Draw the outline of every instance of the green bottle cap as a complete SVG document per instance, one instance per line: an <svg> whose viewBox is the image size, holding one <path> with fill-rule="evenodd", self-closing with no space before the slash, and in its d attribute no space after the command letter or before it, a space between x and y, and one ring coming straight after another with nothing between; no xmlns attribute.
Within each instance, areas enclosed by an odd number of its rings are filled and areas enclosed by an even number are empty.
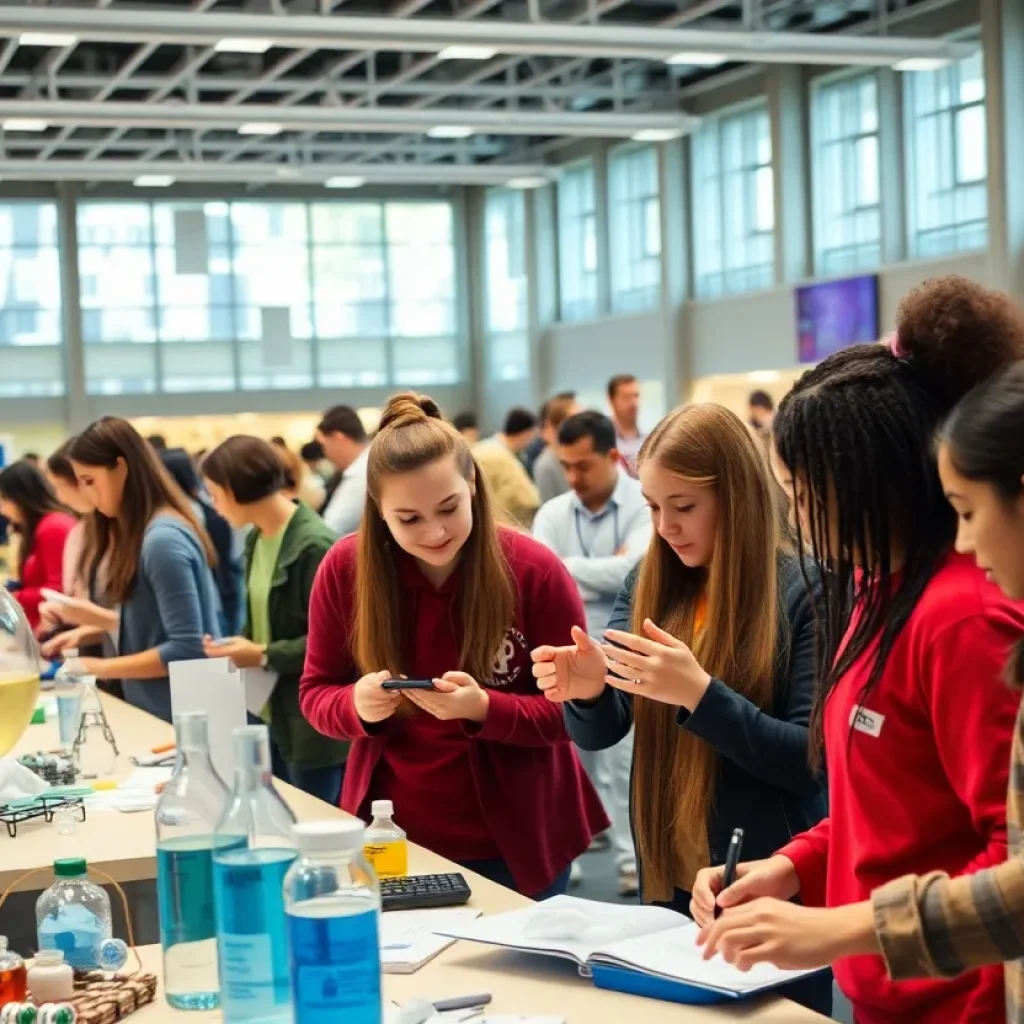
<svg viewBox="0 0 1024 1024"><path fill-rule="evenodd" d="M54 874L58 877L78 877L86 874L87 870L87 861L83 858L64 858L53 861Z"/></svg>

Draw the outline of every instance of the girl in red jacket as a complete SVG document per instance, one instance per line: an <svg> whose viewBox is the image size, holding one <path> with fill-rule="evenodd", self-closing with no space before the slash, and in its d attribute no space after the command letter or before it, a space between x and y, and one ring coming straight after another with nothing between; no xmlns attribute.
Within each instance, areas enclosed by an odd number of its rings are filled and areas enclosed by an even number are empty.
<svg viewBox="0 0 1024 1024"><path fill-rule="evenodd" d="M366 506L361 531L338 542L322 562L311 596L306 662L301 685L302 712L322 734L352 740L341 801L343 809L367 819L372 799L389 799L411 840L486 877L538 899L566 891L571 863L609 822L573 751L559 707L548 702L532 683L530 649L560 642L586 620L577 588L557 557L529 536L495 525L488 492L463 437L442 418L432 399L405 394L391 398L368 453ZM398 677L433 680L433 690L385 691L383 682Z"/></svg>
<svg viewBox="0 0 1024 1024"><path fill-rule="evenodd" d="M807 948L842 941L845 917L814 909L860 903L877 887L904 875L940 871L952 876L969 875L1007 858L1006 797L1010 748L1019 698L1004 683L1003 670L1011 647L1024 632L1024 612L987 579L971 557L953 552L957 516L944 497L932 445L938 422L967 390L1024 353L1024 321L1010 299L959 277L932 281L911 293L900 306L896 335L885 345L859 345L840 351L803 376L781 405L774 423L777 471L800 513L800 529L826 579L820 673L826 689L815 716L828 767L831 816L768 859L741 865L739 881L722 893L722 871L709 869L697 879L693 902L695 917L706 926L707 954L718 950L742 968L762 960L793 966ZM952 980L890 981L880 954L839 958L833 971L860 1024L999 1022L1004 1019L1002 967L990 968ZM715 899L726 912L712 925ZM779 902L799 895L804 907Z"/></svg>
<svg viewBox="0 0 1024 1024"><path fill-rule="evenodd" d="M40 626L39 607L43 600L42 587L61 592L63 584L63 561L65 542L76 521L59 503L47 479L37 468L23 460L14 463L0 472L0 514L9 519L20 538L16 586L11 588L25 612L31 627L35 630Z"/></svg>

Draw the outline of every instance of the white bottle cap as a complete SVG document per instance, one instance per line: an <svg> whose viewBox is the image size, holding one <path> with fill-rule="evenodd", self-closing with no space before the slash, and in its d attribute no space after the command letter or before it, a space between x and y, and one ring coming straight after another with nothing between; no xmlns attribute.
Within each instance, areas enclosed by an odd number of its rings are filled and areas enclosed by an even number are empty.
<svg viewBox="0 0 1024 1024"><path fill-rule="evenodd" d="M292 835L298 849L303 852L323 852L361 849L364 841L365 825L357 819L338 819L298 823L292 826Z"/></svg>
<svg viewBox="0 0 1024 1024"><path fill-rule="evenodd" d="M375 800L372 804L372 814L374 818L392 817L394 813L394 808L392 800Z"/></svg>

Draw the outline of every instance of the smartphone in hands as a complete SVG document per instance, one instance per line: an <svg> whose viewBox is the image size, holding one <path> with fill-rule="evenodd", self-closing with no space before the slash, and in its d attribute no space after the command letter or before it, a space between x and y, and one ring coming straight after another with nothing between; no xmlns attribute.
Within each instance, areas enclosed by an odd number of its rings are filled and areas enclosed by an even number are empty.
<svg viewBox="0 0 1024 1024"><path fill-rule="evenodd" d="M390 679L382 682L382 689L386 691L425 690L433 691L435 688L432 680L426 679Z"/></svg>

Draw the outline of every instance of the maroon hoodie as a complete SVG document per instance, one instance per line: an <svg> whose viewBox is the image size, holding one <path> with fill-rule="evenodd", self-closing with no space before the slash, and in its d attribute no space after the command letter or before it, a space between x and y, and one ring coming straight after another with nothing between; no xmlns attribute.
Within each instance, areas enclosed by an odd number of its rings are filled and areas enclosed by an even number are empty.
<svg viewBox="0 0 1024 1024"><path fill-rule="evenodd" d="M301 707L308 720L324 735L352 739L341 802L344 809L365 819L372 799L392 799L396 820L414 842L454 861L503 858L524 894L546 889L609 823L596 792L581 767L564 726L561 706L546 701L532 678L530 652L537 646L569 643L572 624L585 628L585 615L576 586L556 555L527 535L502 528L500 538L517 592L515 620L496 656L491 678L477 681L490 692L489 712L485 723L441 722L418 710L397 715L368 730L355 711L352 685L361 676L351 653L357 537L349 536L335 545L321 564L311 596L306 663L301 685ZM410 678L435 678L459 668L462 631L456 619L463 578L459 569L436 591L409 556L399 552L396 562L403 589L402 634L408 639L403 670Z"/></svg>

